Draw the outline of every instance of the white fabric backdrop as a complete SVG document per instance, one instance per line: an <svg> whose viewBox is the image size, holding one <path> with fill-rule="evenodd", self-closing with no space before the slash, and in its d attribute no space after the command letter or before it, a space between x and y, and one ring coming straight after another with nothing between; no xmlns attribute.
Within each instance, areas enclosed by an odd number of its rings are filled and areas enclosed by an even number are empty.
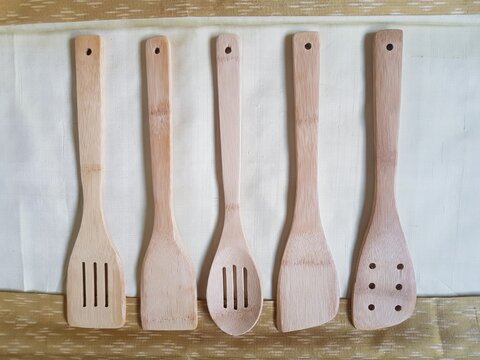
<svg viewBox="0 0 480 360"><path fill-rule="evenodd" d="M199 295L203 298L208 270L220 231L214 132L214 90L211 61L212 39L222 31L239 33L242 43L242 145L241 208L245 234L260 269L266 298L271 298L277 266L287 233L285 227L293 205L288 195L289 173L288 122L293 122L290 35L301 30L319 31L321 40L319 152L319 196L323 226L338 270L342 295L346 296L354 252L368 220L373 182L367 172L372 165L367 146L371 146L371 86L367 69L370 64L367 34L383 28L404 29L403 82L396 193L401 221L412 254L420 295L446 295L480 293L480 163L480 17L388 17L384 18L280 18L178 19L79 23L5 27L0 29L0 288L56 292L63 291L65 264L79 225L79 175L76 163L76 123L73 81L72 39L76 34L94 33L104 36L105 171L104 184L104 215L109 232L120 252L124 264L128 295L136 295L138 270L152 223L150 165L145 163L145 85L142 41L152 36L167 35L171 40L173 69L174 203L178 226L198 271Z"/></svg>

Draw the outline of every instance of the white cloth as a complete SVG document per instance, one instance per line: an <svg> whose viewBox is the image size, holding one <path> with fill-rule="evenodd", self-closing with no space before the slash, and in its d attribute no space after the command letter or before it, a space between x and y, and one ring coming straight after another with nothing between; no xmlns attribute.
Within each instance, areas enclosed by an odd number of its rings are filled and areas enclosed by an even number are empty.
<svg viewBox="0 0 480 360"><path fill-rule="evenodd" d="M139 266L152 220L152 192L145 152L150 148L144 141L146 96L143 57L145 39L158 35L168 35L172 46L174 207L179 230L198 271L199 295L203 298L209 266L222 225L217 222L219 208L214 135L214 85L212 75L212 39L221 32L239 33L241 39L242 103L241 212L245 234L261 273L265 297L271 298L279 244L284 241L289 177L289 156L287 122L293 121L291 108L292 84L285 74L291 74L290 34L305 30L319 31L321 42L319 154L319 203L324 230L338 270L342 296L346 296L354 251L368 218L368 206L364 207L366 188L371 190L371 175L367 175L367 147L366 116L371 116L371 95L366 96L366 66L371 66L364 36L381 28L400 28L404 30L402 98L396 190L400 218L415 265L419 295L447 295L480 293L480 163L480 17L452 17L288 18L207 18L74 23L0 27L0 288L54 292L63 291L66 262L80 223L75 104L72 39L78 34L93 33L104 37L105 170L103 196L106 225L123 259L128 296L137 294Z"/></svg>

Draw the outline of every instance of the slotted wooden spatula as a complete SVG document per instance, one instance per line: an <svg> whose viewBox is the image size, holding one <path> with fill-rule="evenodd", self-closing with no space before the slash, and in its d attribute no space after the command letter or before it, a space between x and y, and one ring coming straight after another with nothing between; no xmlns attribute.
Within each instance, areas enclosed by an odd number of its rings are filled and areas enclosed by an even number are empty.
<svg viewBox="0 0 480 360"><path fill-rule="evenodd" d="M108 234L103 220L101 178L103 168L102 139L103 126L101 69L102 49L101 37L95 36L80 36L75 39L75 54L79 147L81 180L83 193L83 212L80 230L70 257L67 273L67 320L71 326L95 328L117 328L124 325L126 306L123 271L119 256Z"/></svg>
<svg viewBox="0 0 480 360"><path fill-rule="evenodd" d="M182 245L180 235L175 222L172 199L172 137L171 114L170 85L170 46L167 37L158 37L147 40L146 45L146 70L148 89L148 103L154 203L154 227L151 239L143 262L141 282L141 314L142 328L150 330L186 330L195 329L197 325L197 295L195 274L193 264Z"/></svg>
<svg viewBox="0 0 480 360"><path fill-rule="evenodd" d="M280 331L287 332L318 326L330 320L336 315L339 305L339 288L335 266L326 241L320 218L317 185L317 157L319 86L319 37L317 32L296 33L293 38L293 48L296 156L297 170L296 195L292 226L280 266L277 290L277 325Z"/></svg>
<svg viewBox="0 0 480 360"><path fill-rule="evenodd" d="M375 166L375 192L371 219L360 255L353 295L352 308L354 326L360 329L378 329L398 324L407 319L413 312L416 301L416 290L414 269L397 213L394 182L397 157L397 144L400 110L402 55L402 30L383 30L375 34L373 50L374 100Z"/></svg>
<svg viewBox="0 0 480 360"><path fill-rule="evenodd" d="M250 330L257 323L262 307L262 296L260 280L256 266L250 253L243 233L240 216L239 197L240 151L240 50L238 36L231 34L222 34L217 38L216 45L217 78L218 84L218 100L220 124L220 137L223 183L225 198L225 217L223 230L218 248L211 267L208 280L206 296L209 312L217 326L225 332L232 335L240 335Z"/></svg>

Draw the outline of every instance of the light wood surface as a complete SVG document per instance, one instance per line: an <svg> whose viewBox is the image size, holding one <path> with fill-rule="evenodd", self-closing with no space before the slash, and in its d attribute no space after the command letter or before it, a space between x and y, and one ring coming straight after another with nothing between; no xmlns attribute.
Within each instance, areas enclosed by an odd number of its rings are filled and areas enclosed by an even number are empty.
<svg viewBox="0 0 480 360"><path fill-rule="evenodd" d="M196 280L193 264L182 245L180 235L176 225L173 208L172 195L172 138L170 84L171 75L170 66L170 46L167 38L162 36L149 39L146 43L146 70L148 93L148 106L153 185L154 209L154 226L152 236L143 261L141 283L141 312L142 328L150 330L190 330L197 327L197 301Z"/></svg>
<svg viewBox="0 0 480 360"><path fill-rule="evenodd" d="M123 326L125 319L125 290L123 271L119 256L106 230L102 209L102 182L103 160L102 147L103 125L102 100L102 45L101 38L97 36L80 36L75 39L75 57L76 77L80 167L83 199L83 209L81 225L68 265L66 290L67 302L67 316L70 326L100 328L117 328Z"/></svg>
<svg viewBox="0 0 480 360"><path fill-rule="evenodd" d="M320 325L332 319L338 311L339 301L339 287L335 266L326 241L320 218L317 185L317 159L319 88L319 69L320 47L318 32L304 32L293 35L293 51L295 110L295 128L297 173L295 205L292 226L282 259L279 274L277 290L278 312L278 330L285 332L299 330Z"/></svg>
<svg viewBox="0 0 480 360"><path fill-rule="evenodd" d="M210 270L207 287L206 297L210 314L217 325L225 332L232 335L240 335L250 330L257 323L262 307L262 294L260 280L256 266L248 248L241 225L239 199L240 151L240 48L238 35L222 34L216 40L216 57L217 71L221 158L225 206L225 216L223 229L219 245Z"/></svg>
<svg viewBox="0 0 480 360"><path fill-rule="evenodd" d="M375 158L375 187L372 214L369 226L361 251L353 294L352 308L354 325L360 329L377 329L395 325L407 319L414 311L416 299L416 290L414 270L397 211L395 196L395 174L397 159L397 146L400 112L402 56L402 47L403 43L401 30L383 30L375 33L373 49L374 105Z"/></svg>
<svg viewBox="0 0 480 360"><path fill-rule="evenodd" d="M374 0L370 1L354 0L340 0L336 1L328 0L311 1L297 0L253 0L249 1L239 0L194 0L184 1L172 0L152 1L122 0L121 3L109 0L84 1L58 0L5 0L0 3L0 24L15 24L45 22L65 22L108 19L139 19L165 17L224 16L325 16L352 15L356 16L369 15L427 15L474 14L480 12L480 2L467 0L423 1L395 0Z"/></svg>

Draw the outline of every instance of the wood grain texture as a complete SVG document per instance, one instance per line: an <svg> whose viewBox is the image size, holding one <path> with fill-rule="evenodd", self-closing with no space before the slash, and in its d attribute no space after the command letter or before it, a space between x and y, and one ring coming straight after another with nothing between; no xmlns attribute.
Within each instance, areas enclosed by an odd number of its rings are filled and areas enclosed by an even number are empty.
<svg viewBox="0 0 480 360"><path fill-rule="evenodd" d="M232 335L240 335L250 330L257 323L262 307L262 294L260 281L257 268L248 248L242 227L240 215L240 117L240 46L238 36L233 34L222 34L216 40L216 59L217 71L221 158L225 206L225 216L222 234L210 271L207 286L206 297L210 314L217 325L225 332Z"/></svg>
<svg viewBox="0 0 480 360"><path fill-rule="evenodd" d="M361 251L353 294L353 322L358 329L377 329L395 325L405 320L413 313L416 299L416 288L414 271L412 262L401 226L395 201L395 174L397 159L397 146L400 111L402 56L402 30L384 30L376 33L374 38L373 55L375 158L375 186L373 207L369 227Z"/></svg>
<svg viewBox="0 0 480 360"><path fill-rule="evenodd" d="M419 298L416 309L411 318L396 327L373 331L363 331L354 328L348 319L346 299L341 301L339 312L335 319L323 326L293 333L279 333L275 326L275 302L265 300L262 314L256 327L243 336L232 337L219 330L209 316L205 301L198 301L199 323L198 329L182 333L150 331L142 330L139 321L139 298L127 298L127 317L125 326L119 329L86 329L69 327L65 320L63 295L0 292L0 359L130 359L137 358L202 359L222 358L229 359L358 359L362 358L373 359L474 359L480 357L479 324L480 297L432 298Z"/></svg>
<svg viewBox="0 0 480 360"><path fill-rule="evenodd" d="M172 136L170 86L171 73L170 68L170 46L167 37L157 37L147 40L145 48L146 54L146 70L148 94L148 106L153 185L154 209L154 226L152 236L143 261L141 283L141 310L142 328L150 330L189 330L197 327L197 297L195 271L191 260L182 245L180 234L177 228L174 215L172 196Z"/></svg>
<svg viewBox="0 0 480 360"><path fill-rule="evenodd" d="M125 288L123 270L119 256L107 232L103 217L102 204L102 182L103 160L102 147L103 125L102 100L102 45L101 38L97 36L80 36L75 39L75 56L77 99L77 118L78 122L80 166L83 200L83 209L81 226L70 257L67 273L66 293L67 299L67 316L69 324L73 326L99 328L116 328L122 326L125 320Z"/></svg>
<svg viewBox="0 0 480 360"><path fill-rule="evenodd" d="M339 301L339 286L335 266L326 241L320 218L317 184L317 159L319 88L320 45L318 32L304 32L293 35L293 51L295 110L295 130L297 175L294 212L292 226L280 267L277 290L278 310L278 326L280 331L287 332L318 326L332 319L338 311Z"/></svg>
<svg viewBox="0 0 480 360"><path fill-rule="evenodd" d="M294 0L282 1L271 0L267 1L255 0L250 1L234 0L180 0L148 1L126 0L119 2L107 0L79 0L75 1L61 0L29 0L11 1L7 0L0 3L0 24L18 24L48 22L67 22L93 20L126 19L133 19L169 17L204 16L281 16L370 15L434 15L457 14L475 14L480 12L480 2L467 0L425 1L391 0L376 1L345 0L335 1L331 0L313 1Z"/></svg>

